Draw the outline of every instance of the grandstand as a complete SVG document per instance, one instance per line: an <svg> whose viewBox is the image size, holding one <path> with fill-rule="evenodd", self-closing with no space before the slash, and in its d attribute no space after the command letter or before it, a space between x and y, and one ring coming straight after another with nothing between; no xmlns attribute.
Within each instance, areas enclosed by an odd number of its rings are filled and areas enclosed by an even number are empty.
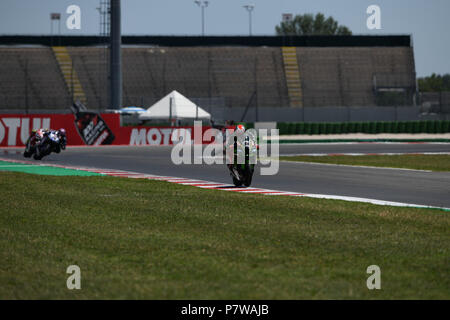
<svg viewBox="0 0 450 320"><path fill-rule="evenodd" d="M0 51L0 109L18 109L22 110L35 109L61 109L71 104L71 97L66 86L59 67L54 57L53 57L51 48L19 47L2 47Z"/></svg>
<svg viewBox="0 0 450 320"><path fill-rule="evenodd" d="M229 108L245 107L250 103L258 108L275 107L293 108L316 107L413 105L416 90L414 56L409 36L341 36L257 37L138 37L124 36L122 41L123 83L123 105L149 106L173 89L194 100L200 101L204 108L224 107ZM59 47L50 46L55 42L52 37L16 36L2 36L0 42L0 110L35 110L68 109L74 99L85 101L90 109L108 109L107 81L108 77L107 49L99 37L61 37L58 41Z"/></svg>

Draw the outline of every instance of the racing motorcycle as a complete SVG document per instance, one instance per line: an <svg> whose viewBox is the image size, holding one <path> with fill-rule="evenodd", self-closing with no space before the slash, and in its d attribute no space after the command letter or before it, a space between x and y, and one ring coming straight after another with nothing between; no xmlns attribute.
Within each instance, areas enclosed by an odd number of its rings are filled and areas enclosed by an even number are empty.
<svg viewBox="0 0 450 320"><path fill-rule="evenodd" d="M256 160L257 148L256 139L249 135L246 135L244 138L243 143L238 143L237 138L238 137L234 137L234 156L233 163L228 165L229 171L233 181L233 184L237 187L243 186L249 187L251 184L255 166ZM238 159L242 159L243 157L244 161L238 161Z"/></svg>
<svg viewBox="0 0 450 320"><path fill-rule="evenodd" d="M64 137L60 137L55 131L51 131L41 134L37 134L29 138L27 142L26 148L24 154L25 157L31 157L32 154L35 160L40 160L44 157L50 154L51 152L60 153L62 149L65 149L65 141Z"/></svg>
<svg viewBox="0 0 450 320"><path fill-rule="evenodd" d="M41 130L34 130L30 136L27 140L25 144L25 150L23 154L24 157L29 158L36 152L36 149L42 140L45 134L45 130L39 129Z"/></svg>

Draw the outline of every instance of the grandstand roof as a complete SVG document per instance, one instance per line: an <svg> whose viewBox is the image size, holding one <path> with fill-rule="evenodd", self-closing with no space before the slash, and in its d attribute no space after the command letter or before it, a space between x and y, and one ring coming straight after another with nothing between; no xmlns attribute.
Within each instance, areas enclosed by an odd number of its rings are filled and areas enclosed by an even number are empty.
<svg viewBox="0 0 450 320"><path fill-rule="evenodd" d="M261 46L278 47L285 46L308 47L412 47L411 35L355 35L349 36L327 35L293 36L150 36L126 35L122 37L122 44L127 45L172 46L176 47L193 46ZM50 46L54 45L71 46L93 46L106 43L108 39L97 36L53 36L45 35L41 36L25 35L4 35L0 37L0 45L37 45Z"/></svg>

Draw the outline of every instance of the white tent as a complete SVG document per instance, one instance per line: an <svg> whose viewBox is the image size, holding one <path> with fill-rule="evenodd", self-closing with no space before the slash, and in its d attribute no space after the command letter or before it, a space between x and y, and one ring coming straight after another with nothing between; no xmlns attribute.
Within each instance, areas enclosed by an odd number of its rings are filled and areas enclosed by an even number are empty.
<svg viewBox="0 0 450 320"><path fill-rule="evenodd" d="M165 119L210 119L211 115L207 112L182 95L178 92L174 90L138 116L140 120Z"/></svg>

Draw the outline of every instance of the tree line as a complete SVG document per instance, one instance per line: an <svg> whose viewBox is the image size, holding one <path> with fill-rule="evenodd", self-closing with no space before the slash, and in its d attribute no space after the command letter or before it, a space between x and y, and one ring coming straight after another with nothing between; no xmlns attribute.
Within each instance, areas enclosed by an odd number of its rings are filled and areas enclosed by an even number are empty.
<svg viewBox="0 0 450 320"><path fill-rule="evenodd" d="M325 18L325 15L321 13L317 13L316 15L310 14L296 15L292 20L288 21L284 21L275 27L275 31L277 35L351 35L352 33L348 27L341 25L332 17Z"/></svg>
<svg viewBox="0 0 450 320"><path fill-rule="evenodd" d="M450 74L438 75L434 73L430 76L418 78L418 83L419 91L422 92L431 92L450 91Z"/></svg>

